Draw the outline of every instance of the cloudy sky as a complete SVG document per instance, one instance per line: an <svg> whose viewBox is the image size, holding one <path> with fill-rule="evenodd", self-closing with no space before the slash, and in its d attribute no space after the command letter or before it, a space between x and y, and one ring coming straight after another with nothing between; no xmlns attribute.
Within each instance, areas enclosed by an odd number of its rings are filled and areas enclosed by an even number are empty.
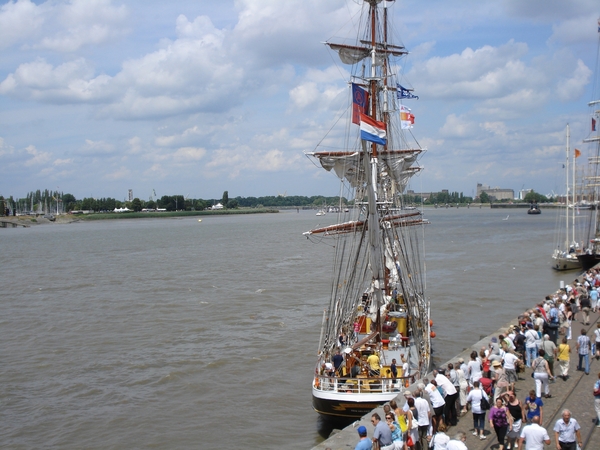
<svg viewBox="0 0 600 450"><path fill-rule="evenodd" d="M219 198L225 189L233 196L338 194L338 181L333 175L315 167L302 153L313 150L334 123L347 99L346 69L322 42L349 37L349 26L356 20L357 0L180 0L173 2L146 0L0 0L0 195L20 197L34 189L58 189L79 197L125 197L129 188L139 197L147 200L154 189L159 196L178 194L198 198ZM566 124L570 122L572 141L576 147L589 132L588 102L591 98L598 37L597 20L600 15L598 0L403 0L392 6L398 33L411 55L401 61L403 76L421 98L409 103L416 118L414 133L428 152L419 161L425 169L409 186L418 192L448 189L473 196L477 182L511 189L532 188L544 194L561 190Z"/></svg>

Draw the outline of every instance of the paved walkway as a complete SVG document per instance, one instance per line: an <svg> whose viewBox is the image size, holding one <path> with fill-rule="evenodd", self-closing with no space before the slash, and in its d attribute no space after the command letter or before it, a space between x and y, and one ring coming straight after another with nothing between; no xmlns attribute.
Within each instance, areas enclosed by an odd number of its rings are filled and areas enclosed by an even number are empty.
<svg viewBox="0 0 600 450"><path fill-rule="evenodd" d="M550 392L553 398L543 399L544 403L543 411L544 421L543 425L548 431L552 443L545 448L556 449L553 428L556 421L560 418L563 409L570 409L572 416L580 423L584 449L600 450L600 428L595 427L596 414L594 408L593 387L600 371L600 361L590 358L590 374L586 375L576 370L578 359L576 348L576 339L580 334L582 328L588 330L587 335L593 340L593 332L597 327L597 323L600 319L599 314L591 314L591 325L584 326L579 322L572 322L572 335L574 339L570 340L571 352L570 367L569 371L570 377L565 381L558 377L555 382L550 384ZM313 449L318 450L324 450L328 448L335 450L344 450L353 449L358 441L357 426L362 425L367 427L369 437L372 437L373 431L369 414L345 429L334 434ZM486 415L486 441L472 435L473 427L472 415L469 411L465 416L461 417L457 426L450 427L447 434L452 437L457 431L464 431L467 435L466 444L469 450L498 449L498 443L493 429L489 430L489 422ZM491 337L496 337L512 325L518 324L516 319L477 343L441 366L445 367L448 362L456 362L460 356L467 361L472 350L478 350L489 344ZM529 391L535 388L535 383L531 375L531 369L527 369L524 373L519 374L520 378L516 385L516 392L518 397L522 402L527 396ZM380 407L376 410L383 418L383 411ZM399 397L398 404L403 405L405 400ZM555 362L555 372L559 365Z"/></svg>

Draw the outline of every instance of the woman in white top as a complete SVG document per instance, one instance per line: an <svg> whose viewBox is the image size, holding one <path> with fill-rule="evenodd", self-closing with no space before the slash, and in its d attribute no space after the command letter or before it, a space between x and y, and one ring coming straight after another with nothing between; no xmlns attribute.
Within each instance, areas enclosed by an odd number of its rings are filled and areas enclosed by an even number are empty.
<svg viewBox="0 0 600 450"><path fill-rule="evenodd" d="M467 394L468 383L464 373L459 364L455 364L455 369L457 377L459 384L459 400L461 408L461 415L467 413L467 400L466 402Z"/></svg>
<svg viewBox="0 0 600 450"><path fill-rule="evenodd" d="M470 381L472 385L482 377L482 370L480 361L477 359L478 355L476 351L473 351L470 356L471 360L469 361L468 365L470 376Z"/></svg>
<svg viewBox="0 0 600 450"><path fill-rule="evenodd" d="M549 385L548 383L549 379L553 379L547 362L544 357L546 352L541 348L539 351L539 356L534 360L532 364L533 370L533 376L535 380L536 390L536 396L542 398L542 386L544 389L544 393L546 398L550 398L551 396L549 392Z"/></svg>
<svg viewBox="0 0 600 450"><path fill-rule="evenodd" d="M475 436L479 435L480 439L482 440L486 439L484 432L486 411L481 408L481 401L484 397L489 403L489 397L480 387L479 381L475 381L473 384L473 389L469 393L467 397L467 402L471 402L471 408L473 416L474 430L473 435Z"/></svg>
<svg viewBox="0 0 600 450"><path fill-rule="evenodd" d="M432 448L434 450L447 450L447 444L450 440L450 437L446 434L447 428L445 424L442 421L438 426L437 432L432 436L428 436L429 442L429 448Z"/></svg>

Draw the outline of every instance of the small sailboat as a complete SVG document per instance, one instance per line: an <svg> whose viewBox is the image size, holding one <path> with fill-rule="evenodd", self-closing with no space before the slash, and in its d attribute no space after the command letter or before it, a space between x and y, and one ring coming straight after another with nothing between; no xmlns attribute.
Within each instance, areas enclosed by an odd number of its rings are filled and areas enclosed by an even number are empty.
<svg viewBox="0 0 600 450"><path fill-rule="evenodd" d="M418 98L396 80L397 60L407 53L403 46L389 42L388 30L393 2L377 0L364 0L358 36L354 44L326 43L338 53L342 62L351 66L346 131L350 134L339 144L348 146L342 151L316 151L309 153L325 170L333 172L340 178L345 195L354 205L348 212L338 207L339 223L303 233L309 238L318 237L317 242L332 241L334 264L329 302L324 312L312 387L313 408L322 415L358 419L377 406L394 398L410 383L426 374L429 368L431 327L429 305L424 289L425 275L422 244L423 228L427 222L419 209L407 210L402 195L411 176L422 169L413 165L422 151L410 132L414 119L410 109L401 103L406 99Z"/></svg>
<svg viewBox="0 0 600 450"><path fill-rule="evenodd" d="M571 165L570 150L570 129L567 123L566 134L566 198L565 219L564 228L560 227L565 234L558 238L565 240L558 243L552 255L552 268L560 271L581 269L581 264L576 254L581 253L577 242L575 239L575 217L576 213L575 208L569 208L569 199L571 198L574 205L576 200L575 181L576 168L575 160L576 156L574 154ZM572 191L569 183L569 174L570 164L573 168L572 185ZM572 197L568 196L571 190Z"/></svg>

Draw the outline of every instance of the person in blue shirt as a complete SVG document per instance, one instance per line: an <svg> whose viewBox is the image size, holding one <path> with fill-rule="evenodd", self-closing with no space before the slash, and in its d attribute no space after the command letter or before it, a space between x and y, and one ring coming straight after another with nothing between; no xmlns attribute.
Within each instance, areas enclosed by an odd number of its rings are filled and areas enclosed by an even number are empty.
<svg viewBox="0 0 600 450"><path fill-rule="evenodd" d="M378 448L380 449L383 447L388 446L392 444L392 433L388 425L382 421L378 413L374 413L371 417L371 422L375 428L372 440L374 443L378 443Z"/></svg>
<svg viewBox="0 0 600 450"><path fill-rule="evenodd" d="M525 400L523 406L523 416L525 416L527 420L527 423L532 423L532 418L538 415L540 419L540 423L543 423L543 402L540 397L536 397L536 390L531 390L528 397Z"/></svg>
<svg viewBox="0 0 600 450"><path fill-rule="evenodd" d="M365 426L361 426L357 429L360 439L358 443L355 447L355 450L372 450L372 444L371 440L367 438L367 430Z"/></svg>

